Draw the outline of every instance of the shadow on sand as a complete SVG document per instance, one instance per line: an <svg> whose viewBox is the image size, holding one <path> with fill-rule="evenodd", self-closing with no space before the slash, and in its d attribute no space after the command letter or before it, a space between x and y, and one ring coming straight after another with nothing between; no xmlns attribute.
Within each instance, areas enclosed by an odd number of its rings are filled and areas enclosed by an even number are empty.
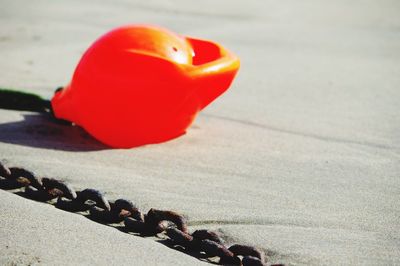
<svg viewBox="0 0 400 266"><path fill-rule="evenodd" d="M0 142L20 145L39 148L69 151L95 151L108 149L108 147L99 142L92 137L80 127L61 123L47 115L43 114L24 114L24 120L20 121L0 124Z"/></svg>

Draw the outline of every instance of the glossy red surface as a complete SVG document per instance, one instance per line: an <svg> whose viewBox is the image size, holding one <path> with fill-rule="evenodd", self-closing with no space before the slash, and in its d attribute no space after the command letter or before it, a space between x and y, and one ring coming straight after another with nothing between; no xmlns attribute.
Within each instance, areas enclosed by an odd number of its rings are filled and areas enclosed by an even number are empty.
<svg viewBox="0 0 400 266"><path fill-rule="evenodd" d="M145 25L131 25L112 30L93 43L80 60L69 85L54 95L52 105L56 117L71 121L81 126L101 142L116 148L128 148L151 143L159 143L183 135L199 111L228 89L239 68L239 59L221 46L213 42L181 36L163 28Z"/></svg>

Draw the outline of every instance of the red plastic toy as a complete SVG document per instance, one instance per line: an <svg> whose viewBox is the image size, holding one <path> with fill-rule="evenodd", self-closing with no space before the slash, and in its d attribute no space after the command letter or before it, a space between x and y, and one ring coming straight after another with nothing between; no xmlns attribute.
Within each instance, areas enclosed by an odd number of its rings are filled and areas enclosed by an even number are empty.
<svg viewBox="0 0 400 266"><path fill-rule="evenodd" d="M199 111L228 89L238 70L240 63L238 58L218 44L208 41L181 36L163 28L145 25L131 25L115 29L101 37L85 52L76 69L70 84L55 94L51 102L56 117L70 121L82 127L97 139L111 147L126 148L152 143L158 143L183 135Z"/></svg>

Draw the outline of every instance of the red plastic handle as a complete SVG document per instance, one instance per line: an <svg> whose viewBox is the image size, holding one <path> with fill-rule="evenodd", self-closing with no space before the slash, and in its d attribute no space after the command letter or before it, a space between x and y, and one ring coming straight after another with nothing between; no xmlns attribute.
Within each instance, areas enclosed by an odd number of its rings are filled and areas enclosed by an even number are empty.
<svg viewBox="0 0 400 266"><path fill-rule="evenodd" d="M201 99L201 104L200 109L204 108L216 98L228 89L240 66L240 62L239 58L220 45L210 41L186 37L186 38L191 45L194 53L192 65L188 66L187 74L191 79L196 81L199 90L201 90L198 94Z"/></svg>

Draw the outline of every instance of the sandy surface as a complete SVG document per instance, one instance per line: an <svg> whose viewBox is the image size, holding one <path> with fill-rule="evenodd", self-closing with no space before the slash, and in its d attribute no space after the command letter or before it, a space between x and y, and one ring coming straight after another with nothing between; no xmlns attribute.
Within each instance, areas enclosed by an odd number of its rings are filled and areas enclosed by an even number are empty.
<svg viewBox="0 0 400 266"><path fill-rule="evenodd" d="M50 98L55 88L68 82L81 55L94 39L115 26L137 22L159 24L181 33L218 41L241 57L242 66L237 79L230 90L202 113L185 136L167 143L126 150L105 149L78 129L54 124L41 116L27 112L0 110L0 155L10 165L21 165L33 170L38 174L63 178L77 188L93 187L105 191L110 199L124 197L134 200L144 211L152 207L177 210L190 218L190 231L199 228L213 228L222 231L228 241L257 245L267 251L270 261L295 264L400 265L400 180L400 5L398 1L202 1L201 5L185 1L32 1L0 0L0 86L22 88ZM171 249L153 240L126 235L115 229L94 223L83 217L65 212L0 191L0 263L86 264L187 265L202 263L197 259Z"/></svg>

